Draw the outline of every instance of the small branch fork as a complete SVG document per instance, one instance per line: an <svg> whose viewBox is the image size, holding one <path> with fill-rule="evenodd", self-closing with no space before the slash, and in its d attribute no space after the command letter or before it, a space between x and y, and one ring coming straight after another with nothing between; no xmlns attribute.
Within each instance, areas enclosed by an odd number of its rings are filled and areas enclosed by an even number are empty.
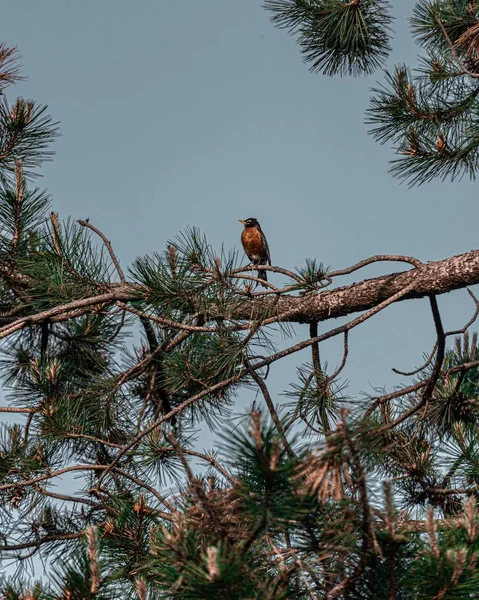
<svg viewBox="0 0 479 600"><path fill-rule="evenodd" d="M433 393L441 373L442 366L445 355L445 341L446 339L440 315L436 297L431 295L430 300L431 309L437 334L437 347L436 360L430 377L426 380L420 402L409 410L404 413L399 417L390 423L378 428L378 432L393 428L408 419L412 416L420 411L424 407L422 422L427 413L427 409ZM415 431L419 432L419 428Z"/></svg>
<svg viewBox="0 0 479 600"><path fill-rule="evenodd" d="M463 328L446 332L444 335L445 339L452 336L464 335L474 323L479 315L479 301L471 290L467 290L475 304L475 310L473 315L469 321L465 324ZM404 372L395 368L391 369L394 373L405 376L414 376L425 370L431 363L437 351L437 342L436 342L425 363L416 369L410 372Z"/></svg>

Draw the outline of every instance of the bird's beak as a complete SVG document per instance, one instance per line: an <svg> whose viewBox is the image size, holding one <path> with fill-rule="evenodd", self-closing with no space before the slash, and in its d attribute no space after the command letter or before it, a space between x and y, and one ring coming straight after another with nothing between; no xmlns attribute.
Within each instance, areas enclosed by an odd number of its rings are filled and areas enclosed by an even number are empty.
<svg viewBox="0 0 479 600"><path fill-rule="evenodd" d="M238 221L244 225L245 225L245 221L240 219Z"/></svg>

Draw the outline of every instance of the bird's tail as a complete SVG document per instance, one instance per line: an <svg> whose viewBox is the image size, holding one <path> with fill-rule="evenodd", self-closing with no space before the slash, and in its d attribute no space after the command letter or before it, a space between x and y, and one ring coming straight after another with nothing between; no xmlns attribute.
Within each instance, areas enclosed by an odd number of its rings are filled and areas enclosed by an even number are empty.
<svg viewBox="0 0 479 600"><path fill-rule="evenodd" d="M266 281L268 281L267 275L267 271L265 270L258 270L257 275L259 279Z"/></svg>

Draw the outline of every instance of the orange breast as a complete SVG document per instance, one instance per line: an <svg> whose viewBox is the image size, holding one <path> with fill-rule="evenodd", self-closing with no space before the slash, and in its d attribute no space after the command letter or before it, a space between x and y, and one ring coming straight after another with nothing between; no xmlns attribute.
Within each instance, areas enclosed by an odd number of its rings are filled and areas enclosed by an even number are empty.
<svg viewBox="0 0 479 600"><path fill-rule="evenodd" d="M265 249L263 244L262 237L260 232L257 228L253 227L248 227L243 229L241 236L241 240L245 251L248 257L252 260L259 260L266 257Z"/></svg>

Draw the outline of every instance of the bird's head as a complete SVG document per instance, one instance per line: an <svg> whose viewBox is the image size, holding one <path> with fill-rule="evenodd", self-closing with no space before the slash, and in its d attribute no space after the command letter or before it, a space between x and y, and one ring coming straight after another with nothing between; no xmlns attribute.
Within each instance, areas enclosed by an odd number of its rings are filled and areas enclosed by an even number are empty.
<svg viewBox="0 0 479 600"><path fill-rule="evenodd" d="M256 227L259 229L260 229L260 225L258 221L254 218L249 218L245 220L239 220L239 222L243 224L245 228L252 227Z"/></svg>

